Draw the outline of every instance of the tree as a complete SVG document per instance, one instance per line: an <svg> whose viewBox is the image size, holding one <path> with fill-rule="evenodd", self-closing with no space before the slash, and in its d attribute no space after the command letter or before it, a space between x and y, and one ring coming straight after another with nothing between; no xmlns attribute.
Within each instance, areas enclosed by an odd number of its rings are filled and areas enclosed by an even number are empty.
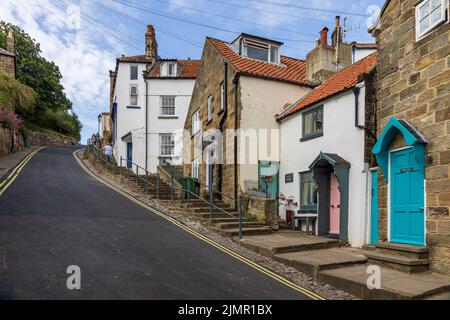
<svg viewBox="0 0 450 320"><path fill-rule="evenodd" d="M17 64L17 77L19 81L33 89L36 94L36 101L35 106L31 112L22 114L25 119L38 125L44 127L59 131L62 133L74 136L80 136L81 125L77 116L69 112L72 108L72 103L67 97L64 91L64 87L61 83L62 76L58 66L42 57L42 53L39 44L24 31L18 27L12 24L0 20L0 46L4 47L6 42L6 36L8 31L12 31L14 38L14 48ZM61 122L57 122L56 118L65 118ZM61 117L61 112L65 113L64 117ZM64 121L65 125L61 125Z"/></svg>

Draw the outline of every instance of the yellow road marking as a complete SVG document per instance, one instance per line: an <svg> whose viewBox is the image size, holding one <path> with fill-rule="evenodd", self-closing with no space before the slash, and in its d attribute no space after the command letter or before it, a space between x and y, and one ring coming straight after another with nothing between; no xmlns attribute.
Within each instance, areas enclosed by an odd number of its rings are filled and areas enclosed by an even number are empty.
<svg viewBox="0 0 450 320"><path fill-rule="evenodd" d="M74 157L83 170L96 180L112 189L125 197L156 215L161 217L201 240L255 269L269 277L309 297L314 300L326 300L326 299L308 289L296 284L264 267L224 246L219 243L184 225L175 219L148 205L137 199L94 174L90 169L86 167L78 157L76 153L84 149L80 149L72 153Z"/></svg>
<svg viewBox="0 0 450 320"><path fill-rule="evenodd" d="M23 159L19 163L13 170L5 180L0 184L0 188L8 181L10 177L14 175L15 173L20 167L28 158L32 156L32 154L36 151L32 151Z"/></svg>
<svg viewBox="0 0 450 320"><path fill-rule="evenodd" d="M45 147L43 147L36 150L31 153L23 160L22 161L0 185L0 196L4 195L3 194L14 181L18 176L22 170L35 154L44 148Z"/></svg>

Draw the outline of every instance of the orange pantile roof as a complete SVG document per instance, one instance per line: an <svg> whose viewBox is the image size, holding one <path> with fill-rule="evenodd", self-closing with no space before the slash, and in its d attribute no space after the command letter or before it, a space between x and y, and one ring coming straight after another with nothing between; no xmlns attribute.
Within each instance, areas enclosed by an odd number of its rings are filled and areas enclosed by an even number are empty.
<svg viewBox="0 0 450 320"><path fill-rule="evenodd" d="M174 60L174 62L176 61L178 65L181 69L177 77L175 78L193 79L197 77L197 75L201 61L199 60ZM160 69L160 65L162 61L158 61L158 62L155 67L154 67L150 73L149 78L158 78L159 76Z"/></svg>
<svg viewBox="0 0 450 320"><path fill-rule="evenodd" d="M292 105L292 106L277 117L278 120L284 119L306 107L320 102L328 98L351 88L357 85L359 76L371 70L376 65L377 59L377 53L372 53L372 54L337 73L325 81L319 86L307 94L301 99Z"/></svg>
<svg viewBox="0 0 450 320"><path fill-rule="evenodd" d="M236 70L238 72L245 75L267 79L291 83L300 85L309 86L305 79L306 77L306 66L305 61L283 56L281 56L281 65L278 65L257 60L241 56L230 47L230 44L224 41L208 37L207 41L211 43L232 65Z"/></svg>
<svg viewBox="0 0 450 320"><path fill-rule="evenodd" d="M147 63L148 61L145 55L137 55L135 56L123 56L117 59L119 63L120 62L128 62Z"/></svg>

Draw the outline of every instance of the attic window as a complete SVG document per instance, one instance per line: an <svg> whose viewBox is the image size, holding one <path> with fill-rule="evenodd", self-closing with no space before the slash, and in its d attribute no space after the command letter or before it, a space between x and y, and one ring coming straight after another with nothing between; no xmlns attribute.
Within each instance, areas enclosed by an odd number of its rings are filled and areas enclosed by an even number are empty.
<svg viewBox="0 0 450 320"><path fill-rule="evenodd" d="M265 62L269 62L279 64L279 47L272 44L256 41L248 39L243 39L243 55L249 58L260 60Z"/></svg>
<svg viewBox="0 0 450 320"><path fill-rule="evenodd" d="M160 75L163 77L175 77L177 74L177 66L176 62L166 62L161 64Z"/></svg>

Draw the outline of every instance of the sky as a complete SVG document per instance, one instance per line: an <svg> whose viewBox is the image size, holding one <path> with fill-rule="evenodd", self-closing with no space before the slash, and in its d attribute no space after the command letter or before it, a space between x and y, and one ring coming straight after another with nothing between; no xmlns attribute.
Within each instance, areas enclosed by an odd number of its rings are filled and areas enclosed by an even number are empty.
<svg viewBox="0 0 450 320"><path fill-rule="evenodd" d="M340 15L343 24L345 18L346 30L346 41L371 42L375 41L367 31L368 25L373 22L385 0L319 0L139 0L1 0L0 19L18 25L41 45L43 56L47 59L55 62L60 68L66 93L71 101L83 125L82 142L85 142L90 135L98 131L98 114L109 110L109 70L114 70L116 58L122 55L137 55L144 54L144 36L147 24L155 25L159 54L162 58L185 58L200 59L206 35L231 42L239 33L244 32L282 41L284 44L280 52L284 55L304 59L307 53L312 49L321 29L326 25L331 31L334 27L335 16Z"/></svg>

